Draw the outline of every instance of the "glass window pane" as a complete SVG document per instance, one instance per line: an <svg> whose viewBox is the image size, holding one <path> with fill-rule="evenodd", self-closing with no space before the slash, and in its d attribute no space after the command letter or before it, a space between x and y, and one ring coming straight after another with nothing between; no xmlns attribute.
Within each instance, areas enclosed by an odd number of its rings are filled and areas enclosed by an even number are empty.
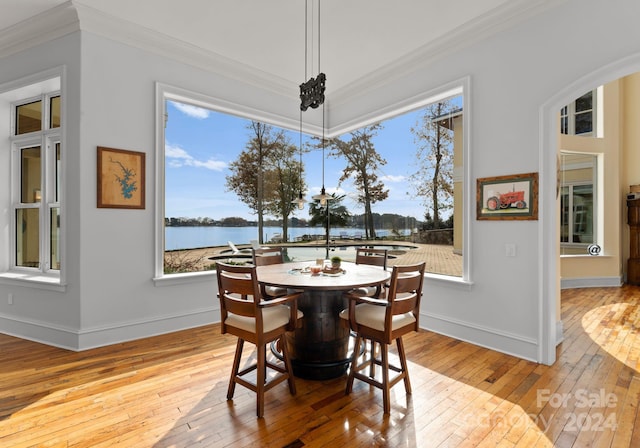
<svg viewBox="0 0 640 448"><path fill-rule="evenodd" d="M562 135L563 134L568 134L568 118L567 116L563 116L562 115L560 125Z"/></svg>
<svg viewBox="0 0 640 448"><path fill-rule="evenodd" d="M188 236L209 225L211 238L205 245L228 251L227 241L245 245L254 237L258 243L306 241L341 238L354 240L354 245L361 245L363 240L411 241L408 245L397 250L394 263L403 264L422 256L427 260L430 272L450 276L463 277L463 228L467 211L463 210L464 175L464 154L463 96L457 95L384 120L376 131L365 128L338 137L347 147L366 151L367 175L379 170L377 157L385 162L384 174L390 177L396 174L404 180L386 193L390 186L380 178L370 177L366 197L363 184L354 182L349 196L342 204L337 200L329 201L330 216L343 213L339 209L348 210L352 215L338 225L336 219L326 220L326 209L314 203L306 210L293 212L285 210L300 191L310 197L307 185L337 185L342 172L329 159L323 160L319 151L305 151L304 157L296 152L291 157L291 167L302 162L302 170L294 169L295 175L288 179L278 176L286 170L275 170L288 156L286 151L302 138L298 133L276 129L271 133L255 133L258 122L248 124L245 119L212 111L201 110L206 119L171 119L181 114L182 106L167 100L165 146L179 134L200 135L209 139L236 139L235 151L226 155L231 161L229 176L213 175L208 185L220 192L228 207L197 207L185 204L178 190L187 191L193 199L200 195L201 185L188 171L194 165L179 159L183 151L166 150L165 155L165 253L164 261L165 273L184 272L210 268L191 260L190 249L205 246ZM268 204L279 218L262 227L251 224L258 212L258 199ZM295 261L312 260L326 256L324 249L307 251L300 247L291 247L289 254ZM256 184L259 156L273 159L262 165L263 180L273 186L257 189ZM340 255L346 261L355 261L355 250L346 255L348 248L342 245ZM282 157L259 154L257 149L269 146L271 153L286 155ZM318 177L325 162L331 163L327 177ZM411 164L412 173L407 173L406 158L417 162ZM375 209L364 204L375 196ZM293 194L276 196L292 186ZM305 135L307 142L299 147L315 144ZM245 235L238 232L243 226L249 231ZM315 230L311 220L321 223ZM214 158L203 153L202 158ZM329 230L323 224L330 221ZM436 245L438 253L431 252ZM399 139L406 143L398 146Z"/></svg>
<svg viewBox="0 0 640 448"><path fill-rule="evenodd" d="M576 100L575 107L576 113L585 111L593 109L593 92L590 91Z"/></svg>
<svg viewBox="0 0 640 448"><path fill-rule="evenodd" d="M595 194L597 183L597 157L591 154L571 153L562 153L562 187L560 201L560 229L561 255L586 255L588 245L597 242L596 232L597 212Z"/></svg>
<svg viewBox="0 0 640 448"><path fill-rule="evenodd" d="M42 130L42 102L39 101L34 102L22 105L16 107L16 135Z"/></svg>
<svg viewBox="0 0 640 448"><path fill-rule="evenodd" d="M573 242L578 243L593 243L593 185L582 185L580 186L574 186L573 191Z"/></svg>
<svg viewBox="0 0 640 448"><path fill-rule="evenodd" d="M569 224L569 218L568 209L569 205L568 196L568 187L562 187L561 191L560 200L560 207L561 212L560 217L560 224L561 230L560 234L561 242L568 242L569 236L569 230L568 232Z"/></svg>
<svg viewBox="0 0 640 448"><path fill-rule="evenodd" d="M36 147L22 148L21 151L20 161L21 165L21 203L33 203L40 202L41 198L41 161L40 146L34 146Z"/></svg>
<svg viewBox="0 0 640 448"><path fill-rule="evenodd" d="M39 209L20 209L16 210L16 266L25 267L39 267Z"/></svg>
<svg viewBox="0 0 640 448"><path fill-rule="evenodd" d="M59 247L60 241L60 212L59 207L51 208L50 217L50 255L51 269L56 270L60 270L60 251Z"/></svg>
<svg viewBox="0 0 640 448"><path fill-rule="evenodd" d="M53 198L53 202L60 202L59 194L60 190L61 172L60 168L61 166L61 144L56 142L55 147L55 152L54 175L54 185Z"/></svg>
<svg viewBox="0 0 640 448"><path fill-rule="evenodd" d="M60 127L60 96L50 98L50 119L49 128L53 128Z"/></svg>
<svg viewBox="0 0 640 448"><path fill-rule="evenodd" d="M590 110L589 112L580 113L575 115L575 135L592 132L593 128L593 116Z"/></svg>

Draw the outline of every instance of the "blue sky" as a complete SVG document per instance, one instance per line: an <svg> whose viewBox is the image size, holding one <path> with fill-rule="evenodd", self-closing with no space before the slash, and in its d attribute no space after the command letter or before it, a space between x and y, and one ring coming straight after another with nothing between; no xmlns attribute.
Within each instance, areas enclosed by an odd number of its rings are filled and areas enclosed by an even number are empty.
<svg viewBox="0 0 640 448"><path fill-rule="evenodd" d="M248 120L180 103L168 102L167 108L169 116L166 131L165 154L165 204L167 217L209 217L215 219L236 216L255 221L256 216L233 192L226 192L225 177L230 174L228 166L245 147L250 135L247 129ZM385 121L374 142L376 149L387 162L379 172L379 176L389 190L389 198L383 202L373 204L373 213L394 213L423 220L425 211L421 200L412 198L408 193L413 193L407 178L415 169L415 156L416 148L410 128L415 125L420 114L419 110ZM349 197L356 193L353 185L347 181L337 188L338 180L345 165L345 160L327 157L325 161L325 186L328 193L337 192L348 195L343 202L353 214L363 214L363 208ZM305 197L309 201L312 195L319 193L322 186L322 151L318 150L302 155L308 189ZM295 217L309 219L308 205L303 211L296 211ZM299 133L292 130L290 137L293 144L299 145Z"/></svg>

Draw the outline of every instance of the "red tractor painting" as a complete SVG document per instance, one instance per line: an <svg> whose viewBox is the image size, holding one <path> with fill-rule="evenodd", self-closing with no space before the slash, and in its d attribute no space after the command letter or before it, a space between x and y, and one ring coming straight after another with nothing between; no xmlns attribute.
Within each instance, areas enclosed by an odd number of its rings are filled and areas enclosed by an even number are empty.
<svg viewBox="0 0 640 448"><path fill-rule="evenodd" d="M500 209L506 209L512 207L519 209L524 209L527 205L524 199L525 193L524 191L513 191L502 194L504 193L499 193L496 195L491 195L487 200L487 208L492 211Z"/></svg>

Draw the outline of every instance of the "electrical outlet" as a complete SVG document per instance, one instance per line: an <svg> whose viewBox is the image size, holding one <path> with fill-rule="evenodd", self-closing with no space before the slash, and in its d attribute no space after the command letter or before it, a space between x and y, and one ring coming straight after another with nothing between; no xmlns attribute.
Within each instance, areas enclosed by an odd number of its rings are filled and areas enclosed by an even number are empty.
<svg viewBox="0 0 640 448"><path fill-rule="evenodd" d="M10 293L8 295L8 303L9 305L13 305L13 295L14 294Z"/></svg>

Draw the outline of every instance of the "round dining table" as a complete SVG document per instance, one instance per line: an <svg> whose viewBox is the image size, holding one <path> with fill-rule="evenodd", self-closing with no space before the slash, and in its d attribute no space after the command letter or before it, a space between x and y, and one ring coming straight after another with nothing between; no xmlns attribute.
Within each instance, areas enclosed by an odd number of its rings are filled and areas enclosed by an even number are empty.
<svg viewBox="0 0 640 448"><path fill-rule="evenodd" d="M355 288L380 285L389 281L390 273L380 267L346 262L341 263L341 272L312 275L310 268L315 266L315 262L295 262L260 266L256 269L258 281L265 285L278 287L304 292L297 300L297 306L304 314L301 325L295 331L286 333L286 341L295 375L302 378L320 380L340 377L346 372L349 362L349 329L341 321L339 313L348 306L348 299L344 296L344 292Z"/></svg>

